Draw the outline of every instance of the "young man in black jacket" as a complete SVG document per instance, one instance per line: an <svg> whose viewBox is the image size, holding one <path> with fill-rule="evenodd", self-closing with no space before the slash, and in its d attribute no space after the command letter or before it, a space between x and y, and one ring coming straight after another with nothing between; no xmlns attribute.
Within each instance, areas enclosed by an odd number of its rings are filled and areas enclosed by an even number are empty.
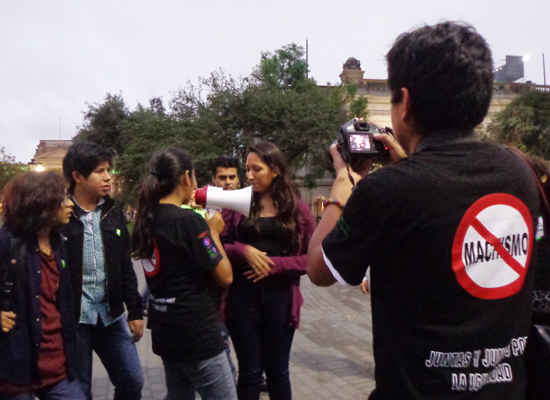
<svg viewBox="0 0 550 400"><path fill-rule="evenodd" d="M140 399L143 385L143 375L135 344L142 337L143 329L141 302L135 273L129 253L129 235L122 210L108 194L111 187L110 169L112 165L112 157L108 149L95 143L83 142L72 145L63 161L64 176L70 184L69 189L74 205L74 214L62 232L67 238L67 263L71 273L77 317L79 322L77 333L78 337L79 361L78 376L88 399L91 399L92 351L96 352L104 365L115 388L114 399ZM129 312L126 319L124 304Z"/></svg>

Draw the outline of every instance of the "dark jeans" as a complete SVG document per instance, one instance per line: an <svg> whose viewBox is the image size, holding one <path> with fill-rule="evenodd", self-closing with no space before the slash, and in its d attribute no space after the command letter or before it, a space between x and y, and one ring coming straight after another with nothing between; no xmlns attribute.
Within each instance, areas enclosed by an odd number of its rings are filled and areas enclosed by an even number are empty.
<svg viewBox="0 0 550 400"><path fill-rule="evenodd" d="M228 305L230 317L226 324L229 330L237 356L239 369L237 391L239 400L259 400L262 370L265 371L268 384L268 392L271 400L288 400L292 398L289 374L289 358L295 329L289 325L291 309L291 292L289 287L277 287L265 285L247 284L230 288Z"/></svg>
<svg viewBox="0 0 550 400"><path fill-rule="evenodd" d="M0 394L0 400L34 400L35 396L40 400L84 400L85 397L79 383L75 378L72 382L65 379L58 383L35 391L35 392L16 395L4 395Z"/></svg>
<svg viewBox="0 0 550 400"><path fill-rule="evenodd" d="M77 375L87 399L92 400L91 387L93 351L98 355L108 374L111 381L115 388L114 400L141 400L141 393L144 382L142 370L136 347L125 316L121 316L117 321L106 327L99 321L97 326L80 323L77 329L78 349L78 364L76 369Z"/></svg>
<svg viewBox="0 0 550 400"><path fill-rule="evenodd" d="M550 325L531 325L530 331L525 352L525 361L527 376L527 380L526 399L531 400L545 400L550 398Z"/></svg>

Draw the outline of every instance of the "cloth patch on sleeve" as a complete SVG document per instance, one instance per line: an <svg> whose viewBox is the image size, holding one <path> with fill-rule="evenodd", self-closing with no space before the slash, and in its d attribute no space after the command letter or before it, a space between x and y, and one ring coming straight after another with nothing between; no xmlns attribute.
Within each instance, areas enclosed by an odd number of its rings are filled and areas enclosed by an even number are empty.
<svg viewBox="0 0 550 400"><path fill-rule="evenodd" d="M202 243L206 249L210 258L213 259L218 255L218 250L216 247L215 243L213 243L212 239L208 236L208 232L205 232L198 237L202 239Z"/></svg>
<svg viewBox="0 0 550 400"><path fill-rule="evenodd" d="M341 233L346 237L349 237L351 232L351 228L343 218L343 216L342 216L337 223L338 228Z"/></svg>

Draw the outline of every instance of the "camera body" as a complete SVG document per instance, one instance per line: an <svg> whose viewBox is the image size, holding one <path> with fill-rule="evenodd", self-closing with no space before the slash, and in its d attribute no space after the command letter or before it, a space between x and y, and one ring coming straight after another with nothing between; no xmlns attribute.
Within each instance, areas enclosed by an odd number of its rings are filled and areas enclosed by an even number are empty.
<svg viewBox="0 0 550 400"><path fill-rule="evenodd" d="M392 133L390 128L382 129L376 127L376 132L372 131L368 121L361 119L355 118L342 125L340 129L340 136L337 141L339 151L342 156L343 160L353 168L361 163L362 160L371 159L378 161L390 155L389 151L382 142L374 139L373 133Z"/></svg>

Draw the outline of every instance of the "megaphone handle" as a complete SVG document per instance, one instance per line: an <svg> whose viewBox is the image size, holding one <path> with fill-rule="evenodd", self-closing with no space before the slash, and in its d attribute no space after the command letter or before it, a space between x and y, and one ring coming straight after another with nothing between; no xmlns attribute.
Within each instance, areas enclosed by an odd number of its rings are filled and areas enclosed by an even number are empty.
<svg viewBox="0 0 550 400"><path fill-rule="evenodd" d="M211 217L218 211L222 212L221 211L221 209L207 209L207 210L209 217Z"/></svg>

